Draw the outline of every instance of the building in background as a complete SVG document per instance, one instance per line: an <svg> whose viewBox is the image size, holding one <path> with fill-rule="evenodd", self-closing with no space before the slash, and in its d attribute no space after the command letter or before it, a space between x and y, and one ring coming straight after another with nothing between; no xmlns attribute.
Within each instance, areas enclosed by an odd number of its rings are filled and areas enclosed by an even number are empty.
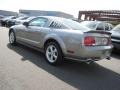
<svg viewBox="0 0 120 90"><path fill-rule="evenodd" d="M92 10L88 11L79 11L78 20L84 19L82 20L87 20L92 21L90 20L95 21L95 20L104 21L120 21L120 10Z"/></svg>
<svg viewBox="0 0 120 90"><path fill-rule="evenodd" d="M15 16L19 14L16 12L3 10L0 10L0 16Z"/></svg>
<svg viewBox="0 0 120 90"><path fill-rule="evenodd" d="M68 14L63 12L57 11L49 11L35 10L25 10L21 9L20 11L19 9L19 13L28 15L29 16L55 16L67 18L73 18L73 15Z"/></svg>

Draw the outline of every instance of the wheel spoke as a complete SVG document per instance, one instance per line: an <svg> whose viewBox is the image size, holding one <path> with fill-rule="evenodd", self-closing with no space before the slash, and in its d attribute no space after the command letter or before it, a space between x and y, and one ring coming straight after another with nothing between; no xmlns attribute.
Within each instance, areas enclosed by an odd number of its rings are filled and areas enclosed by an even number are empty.
<svg viewBox="0 0 120 90"><path fill-rule="evenodd" d="M53 52L53 46L50 47L51 52Z"/></svg>
<svg viewBox="0 0 120 90"><path fill-rule="evenodd" d="M51 55L50 59L53 61L53 55Z"/></svg>
<svg viewBox="0 0 120 90"><path fill-rule="evenodd" d="M54 54L53 56L56 60L57 59L57 55Z"/></svg>
<svg viewBox="0 0 120 90"><path fill-rule="evenodd" d="M57 51L56 47L53 51L55 54Z"/></svg>
<svg viewBox="0 0 120 90"><path fill-rule="evenodd" d="M52 53L50 52L48 48L47 53L50 54Z"/></svg>

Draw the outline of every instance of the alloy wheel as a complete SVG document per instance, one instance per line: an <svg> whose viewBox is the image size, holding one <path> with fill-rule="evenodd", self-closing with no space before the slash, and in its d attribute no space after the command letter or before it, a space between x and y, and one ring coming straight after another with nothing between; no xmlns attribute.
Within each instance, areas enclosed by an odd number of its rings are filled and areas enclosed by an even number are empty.
<svg viewBox="0 0 120 90"><path fill-rule="evenodd" d="M12 33L11 31L9 40L11 44L14 43L15 37L13 31Z"/></svg>
<svg viewBox="0 0 120 90"><path fill-rule="evenodd" d="M49 62L53 63L56 62L56 61L58 57L58 53L57 48L53 45L49 45L46 50L46 56Z"/></svg>

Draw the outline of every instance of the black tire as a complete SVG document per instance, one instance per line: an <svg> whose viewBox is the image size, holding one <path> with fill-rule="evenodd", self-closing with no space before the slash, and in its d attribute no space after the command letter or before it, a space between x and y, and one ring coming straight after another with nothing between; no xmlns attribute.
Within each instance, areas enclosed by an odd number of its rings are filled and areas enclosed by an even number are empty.
<svg viewBox="0 0 120 90"><path fill-rule="evenodd" d="M12 31L10 31L9 36L9 41L11 45L16 45L16 38L15 33L12 29ZM13 40L11 40L12 35L11 37L11 35L13 34Z"/></svg>
<svg viewBox="0 0 120 90"><path fill-rule="evenodd" d="M45 54L46 60L49 64L54 65L58 65L62 64L63 60L63 54L61 49L59 45L55 42L50 42L46 44L45 49ZM46 52L47 54L47 49L51 46L53 45L56 49L57 51L57 59L53 62L51 62L48 58Z"/></svg>

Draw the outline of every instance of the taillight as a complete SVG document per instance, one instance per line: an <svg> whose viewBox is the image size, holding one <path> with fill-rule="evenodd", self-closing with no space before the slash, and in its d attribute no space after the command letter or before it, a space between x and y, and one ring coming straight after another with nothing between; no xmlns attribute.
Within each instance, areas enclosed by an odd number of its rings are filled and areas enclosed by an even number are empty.
<svg viewBox="0 0 120 90"><path fill-rule="evenodd" d="M86 36L84 39L84 45L87 46L91 46L95 45L95 37L91 36Z"/></svg>
<svg viewBox="0 0 120 90"><path fill-rule="evenodd" d="M87 46L99 46L110 45L111 43L111 38L103 37L98 37L90 36L86 36L84 39L84 45Z"/></svg>

